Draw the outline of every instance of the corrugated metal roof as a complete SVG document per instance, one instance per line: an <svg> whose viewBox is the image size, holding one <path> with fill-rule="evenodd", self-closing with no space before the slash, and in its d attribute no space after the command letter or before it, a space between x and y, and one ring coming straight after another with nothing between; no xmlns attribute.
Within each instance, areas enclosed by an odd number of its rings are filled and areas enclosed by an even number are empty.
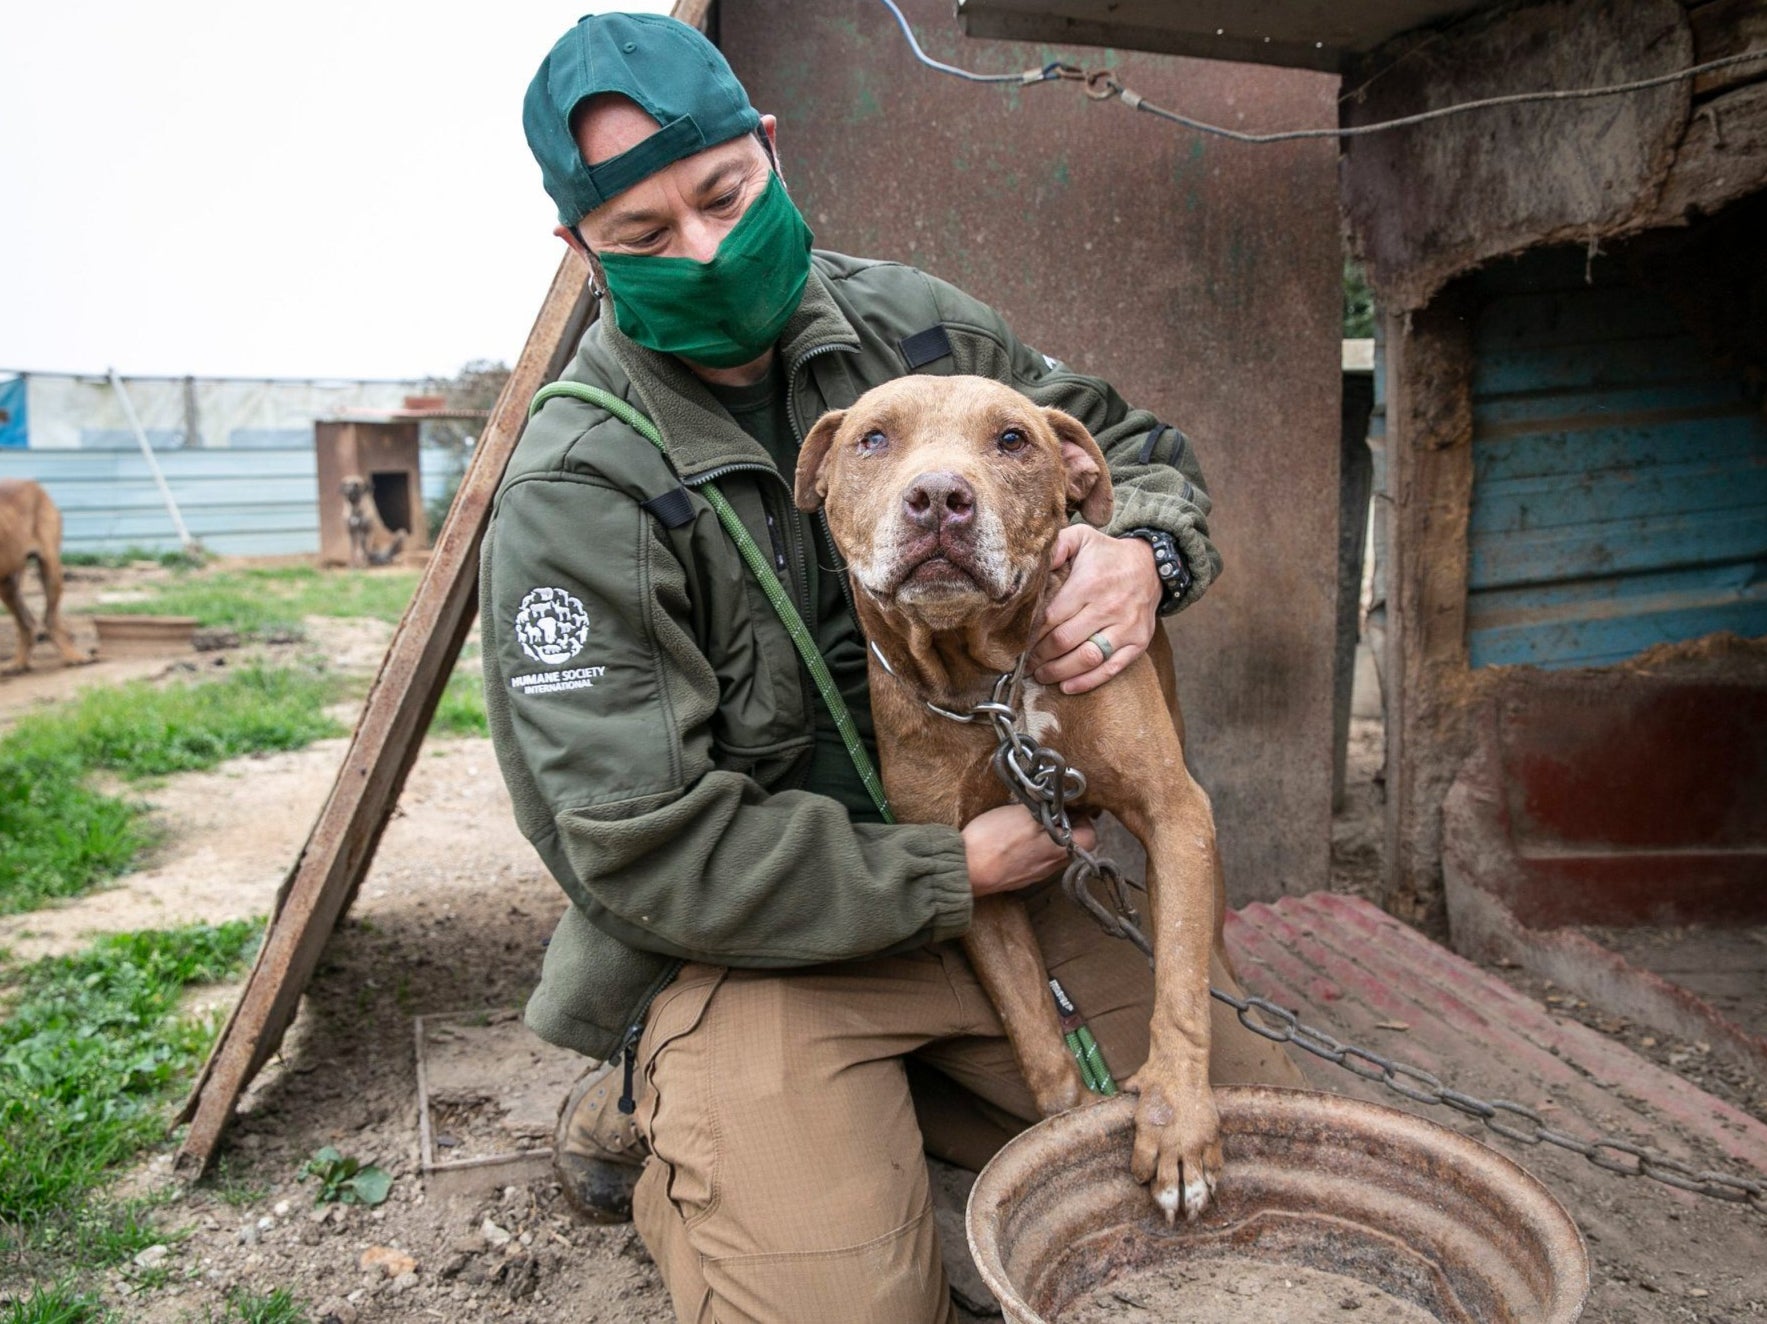
<svg viewBox="0 0 1767 1324"><path fill-rule="evenodd" d="M1729 629L1748 636L1767 634L1767 421L1759 394L1692 334L1663 295L1630 283L1623 262L1588 259L1581 248L1534 253L1475 277L1482 300L1475 330L1473 499L1469 525L1468 644L1472 666L1524 663L1548 667L1611 664L1656 645Z"/></svg>

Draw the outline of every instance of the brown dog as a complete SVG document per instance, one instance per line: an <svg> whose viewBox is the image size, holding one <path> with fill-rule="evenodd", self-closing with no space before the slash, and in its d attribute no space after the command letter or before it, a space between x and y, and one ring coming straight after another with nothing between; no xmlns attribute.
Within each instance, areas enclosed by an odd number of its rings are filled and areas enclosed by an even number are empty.
<svg viewBox="0 0 1767 1324"><path fill-rule="evenodd" d="M889 668L872 656L869 684L886 790L900 819L961 825L1010 798L990 767L996 739L988 722L961 724L930 711L928 703L961 713L990 698L1000 676L1018 669L1056 583L1050 565L1053 542L1074 511L1096 526L1109 518L1113 491L1100 449L1081 423L988 379L911 376L869 391L851 409L823 415L803 442L796 474L795 501L805 511L823 507L848 566L860 623ZM1148 1060L1126 1085L1139 1095L1132 1167L1171 1221L1180 1209L1192 1218L1206 1206L1222 1161L1216 1108L1209 1088L1211 950L1219 945L1224 904L1209 801L1186 770L1169 645L1158 630L1149 651L1101 688L1073 697L1024 679L1013 699L1031 736L1059 751L1088 777L1084 808L1113 812L1146 848L1156 991ZM1025 1078L1045 1115L1074 1107L1087 1096L1078 1070L1067 1050L1023 903L1001 894L978 899L964 947L1001 1015Z"/></svg>
<svg viewBox="0 0 1767 1324"><path fill-rule="evenodd" d="M64 664L78 665L94 660L76 647L59 614L63 580L60 558L61 516L45 490L32 480L4 479L0 481L0 597L13 616L17 628L18 650L12 662L0 670L0 674L17 674L30 669L32 648L39 639L54 642ZM29 560L35 558L45 597L45 614L40 632L23 598L23 576Z"/></svg>

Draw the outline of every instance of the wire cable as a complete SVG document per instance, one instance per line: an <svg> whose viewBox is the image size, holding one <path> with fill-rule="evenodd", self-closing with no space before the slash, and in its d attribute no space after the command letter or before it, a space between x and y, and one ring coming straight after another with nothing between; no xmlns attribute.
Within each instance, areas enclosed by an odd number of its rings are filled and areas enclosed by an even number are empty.
<svg viewBox="0 0 1767 1324"><path fill-rule="evenodd" d="M1747 63L1767 61L1767 50L1748 51L1719 58L1663 75L1595 87L1509 94L1455 104L1372 124L1343 127L1251 133L1211 124L1157 105L1121 84L1109 69L1086 72L1078 66L1057 62L1019 74L983 74L936 61L924 53L895 0L880 0L895 17L916 59L930 69L973 82L1023 84L1064 79L1084 81L1087 95L1095 100L1119 99L1128 107L1200 132L1243 143L1260 144L1312 139L1339 139L1365 136L1488 108L1528 103L1576 100L1631 93L1680 82L1713 71Z"/></svg>
<svg viewBox="0 0 1767 1324"><path fill-rule="evenodd" d="M983 83L1019 83L1031 80L1024 74L1013 73L1003 74L984 74L963 69L934 60L923 51L915 37L905 16L893 0L881 0L894 16L915 56L923 64L937 71L969 81Z"/></svg>
<svg viewBox="0 0 1767 1324"><path fill-rule="evenodd" d="M1110 78L1096 80L1106 90L1098 99L1113 95L1121 98L1126 105L1192 129L1238 142L1258 144L1309 139L1358 137L1427 122L1477 110L1507 105L1585 99L1637 92L1693 78L1707 72L1744 63L1767 60L1767 49L1729 56L1664 75L1598 87L1511 94L1475 100L1366 125L1325 129L1309 129L1264 133L1247 133L1206 123L1153 104Z"/></svg>

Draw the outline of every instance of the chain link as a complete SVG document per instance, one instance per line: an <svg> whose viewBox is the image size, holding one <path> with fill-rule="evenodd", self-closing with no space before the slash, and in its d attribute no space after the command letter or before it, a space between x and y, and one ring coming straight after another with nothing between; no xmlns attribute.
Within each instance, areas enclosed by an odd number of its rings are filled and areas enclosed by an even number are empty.
<svg viewBox="0 0 1767 1324"><path fill-rule="evenodd" d="M1211 996L1233 1009L1244 1028L1274 1042L1291 1044L1416 1103L1446 1107L1480 1121L1490 1132L1523 1146L1548 1145L1579 1155L1596 1167L1616 1175L1647 1178L1678 1189L1767 1211L1767 1181L1693 1168L1663 1154L1612 1136L1582 1138L1550 1129L1536 1110L1506 1099L1483 1099L1449 1087L1428 1071L1340 1041L1323 1030L1302 1023L1295 1012L1256 996L1239 997L1211 986ZM992 768L1014 797L1036 816L1047 834L1071 857L1060 884L1066 895L1082 908L1112 937L1128 940L1153 963L1153 949L1128 892L1144 888L1126 878L1113 860L1076 845L1067 805L1083 798L1087 780L1055 751L1021 730L1009 697L1014 675L1002 675L991 700L966 714L943 713L959 721L990 720L998 742Z"/></svg>

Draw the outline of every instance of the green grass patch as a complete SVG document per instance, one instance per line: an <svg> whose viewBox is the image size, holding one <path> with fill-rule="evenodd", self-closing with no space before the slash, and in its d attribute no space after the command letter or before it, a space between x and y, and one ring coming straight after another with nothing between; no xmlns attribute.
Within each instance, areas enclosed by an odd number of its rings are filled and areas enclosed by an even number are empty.
<svg viewBox="0 0 1767 1324"><path fill-rule="evenodd" d="M110 1318L97 1297L65 1284L48 1285L37 1284L32 1286L29 1295L12 1301L0 1309L0 1324L97 1324Z"/></svg>
<svg viewBox="0 0 1767 1324"><path fill-rule="evenodd" d="M458 663L449 678L428 728L431 734L461 736L489 736L485 706L482 675L479 666L471 664L471 657L463 653L462 663ZM468 649L474 649L477 645L468 645Z"/></svg>
<svg viewBox="0 0 1767 1324"><path fill-rule="evenodd" d="M140 548L130 548L120 552L90 552L62 551L62 563L67 566L122 568L143 562L155 563L164 567L187 570L198 568L207 562L202 553L179 550L156 551Z"/></svg>
<svg viewBox="0 0 1767 1324"><path fill-rule="evenodd" d="M308 1324L309 1318L299 1301L285 1289L279 1288L263 1294L257 1294L243 1288L237 1288L229 1296L225 1321L238 1321L242 1324Z"/></svg>
<svg viewBox="0 0 1767 1324"><path fill-rule="evenodd" d="M140 1204L108 1203L97 1191L109 1171L166 1135L166 1104L183 1089L212 1042L220 1016L191 1017L177 1011L185 988L230 977L241 969L257 944L260 924L238 921L220 925L112 935L77 955L50 958L0 972L5 991L0 1006L0 1245L25 1262L27 1280L49 1281L55 1268L88 1268L122 1261L159 1238Z"/></svg>
<svg viewBox="0 0 1767 1324"><path fill-rule="evenodd" d="M257 751L296 748L342 730L321 711L337 689L335 679L315 670L248 666L231 672L222 680L155 686L147 682L87 690L56 710L26 717L0 738L0 841L0 914L32 909L54 898L75 895L126 869L148 840L135 805L90 787L87 774L100 769L131 780L207 768L234 756Z"/></svg>
<svg viewBox="0 0 1767 1324"><path fill-rule="evenodd" d="M298 566L181 572L167 580L142 586L148 597L130 601L101 604L92 609L98 613L191 616L203 627L230 628L252 638L299 638L304 617L369 618L397 622L411 598L420 575L416 569L327 570Z"/></svg>

